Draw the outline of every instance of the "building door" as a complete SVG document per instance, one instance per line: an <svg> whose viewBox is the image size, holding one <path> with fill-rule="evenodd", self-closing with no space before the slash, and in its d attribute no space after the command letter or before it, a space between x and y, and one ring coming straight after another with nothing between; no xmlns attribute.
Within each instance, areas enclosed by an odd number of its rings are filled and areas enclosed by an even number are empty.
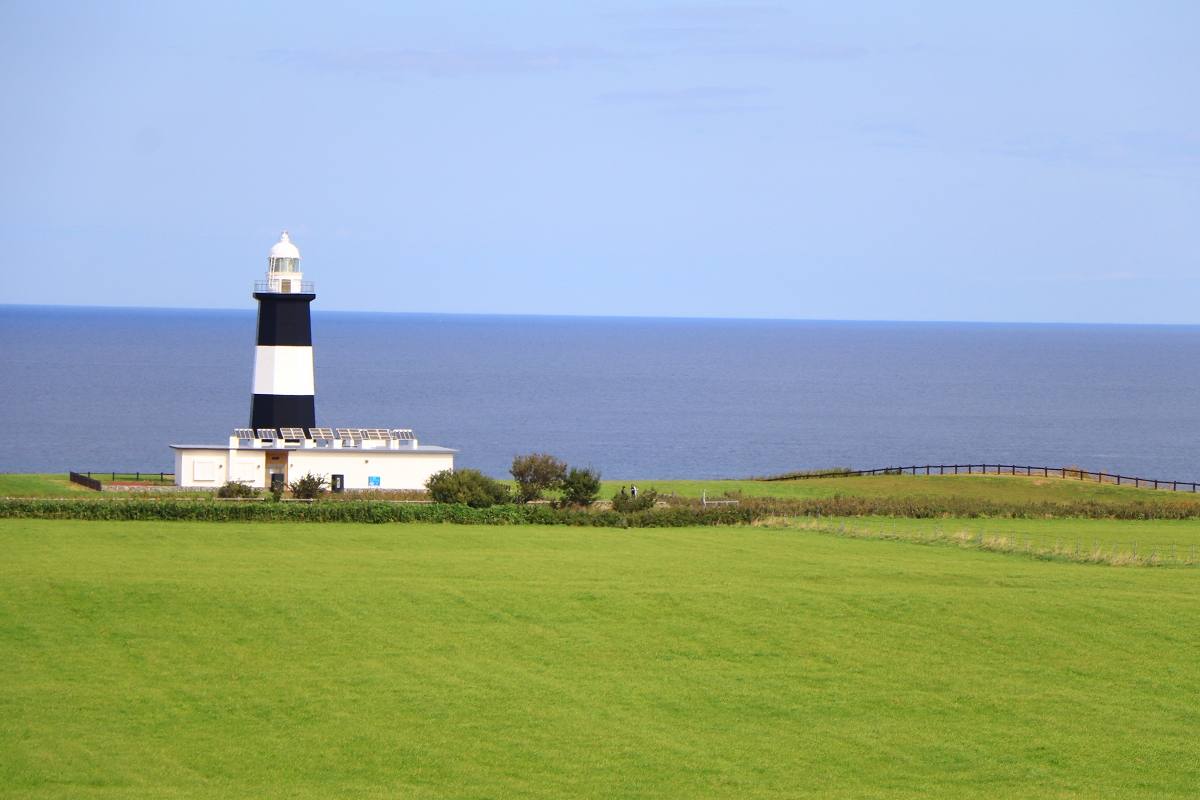
<svg viewBox="0 0 1200 800"><path fill-rule="evenodd" d="M267 485L272 487L278 482L282 482L286 487L287 481L287 455L286 451L281 451L277 452L268 452L266 456Z"/></svg>

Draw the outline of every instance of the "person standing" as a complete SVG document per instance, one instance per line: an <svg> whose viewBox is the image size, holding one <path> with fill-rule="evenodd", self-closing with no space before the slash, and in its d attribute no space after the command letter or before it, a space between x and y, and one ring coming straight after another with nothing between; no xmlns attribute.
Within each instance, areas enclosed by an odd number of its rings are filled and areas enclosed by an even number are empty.
<svg viewBox="0 0 1200 800"><path fill-rule="evenodd" d="M638 491L636 485L631 485L630 487L631 491L631 495L633 499L637 498Z"/></svg>

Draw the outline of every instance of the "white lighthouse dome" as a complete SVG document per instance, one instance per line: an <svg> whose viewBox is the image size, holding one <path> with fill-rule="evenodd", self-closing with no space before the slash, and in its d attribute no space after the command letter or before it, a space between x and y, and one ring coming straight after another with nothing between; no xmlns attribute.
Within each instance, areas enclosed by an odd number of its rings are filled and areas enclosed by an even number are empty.
<svg viewBox="0 0 1200 800"><path fill-rule="evenodd" d="M272 247L268 259L268 271L261 291L281 293L312 293L312 282L304 282L300 266L301 257L298 249L291 241L288 234L285 230L281 235L280 241Z"/></svg>
<svg viewBox="0 0 1200 800"><path fill-rule="evenodd" d="M292 243L286 230L282 233L280 241L272 247L269 257L273 259L278 258L289 258L300 259L300 254L298 248Z"/></svg>

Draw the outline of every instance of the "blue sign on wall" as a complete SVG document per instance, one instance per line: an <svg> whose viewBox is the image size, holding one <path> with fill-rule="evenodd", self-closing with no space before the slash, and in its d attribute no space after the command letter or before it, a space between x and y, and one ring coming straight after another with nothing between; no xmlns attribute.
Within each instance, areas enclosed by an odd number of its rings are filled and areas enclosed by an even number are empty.
<svg viewBox="0 0 1200 800"><path fill-rule="evenodd" d="M368 476L368 487L380 487L380 476Z"/></svg>

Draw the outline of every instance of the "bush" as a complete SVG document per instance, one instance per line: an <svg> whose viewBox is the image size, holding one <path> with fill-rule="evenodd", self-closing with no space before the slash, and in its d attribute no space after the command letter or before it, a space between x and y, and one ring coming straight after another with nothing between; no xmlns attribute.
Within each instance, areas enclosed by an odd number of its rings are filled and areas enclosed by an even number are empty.
<svg viewBox="0 0 1200 800"><path fill-rule="evenodd" d="M492 506L512 502L508 487L476 470L468 469L446 470L436 473L428 478L425 485L431 499L436 503L462 504L475 508L487 508Z"/></svg>
<svg viewBox="0 0 1200 800"><path fill-rule="evenodd" d="M219 488L216 494L217 498L248 498L257 496L257 491L245 483L238 481L230 481Z"/></svg>
<svg viewBox="0 0 1200 800"><path fill-rule="evenodd" d="M323 496L328 482L323 476L315 475L310 472L289 485L294 498L314 500Z"/></svg>
<svg viewBox="0 0 1200 800"><path fill-rule="evenodd" d="M636 498L619 492L613 496L612 509L620 513L629 513L648 510L653 508L658 497L658 493L652 489L645 491L640 491Z"/></svg>
<svg viewBox="0 0 1200 800"><path fill-rule="evenodd" d="M578 468L572 467L560 487L563 494L563 504L585 507L589 506L599 495L601 487L600 472L589 465L587 468Z"/></svg>
<svg viewBox="0 0 1200 800"><path fill-rule="evenodd" d="M524 456L515 456L510 471L517 484L518 501L524 503L541 498L546 490L558 488L567 477L567 465L553 456L545 453L535 453Z"/></svg>

